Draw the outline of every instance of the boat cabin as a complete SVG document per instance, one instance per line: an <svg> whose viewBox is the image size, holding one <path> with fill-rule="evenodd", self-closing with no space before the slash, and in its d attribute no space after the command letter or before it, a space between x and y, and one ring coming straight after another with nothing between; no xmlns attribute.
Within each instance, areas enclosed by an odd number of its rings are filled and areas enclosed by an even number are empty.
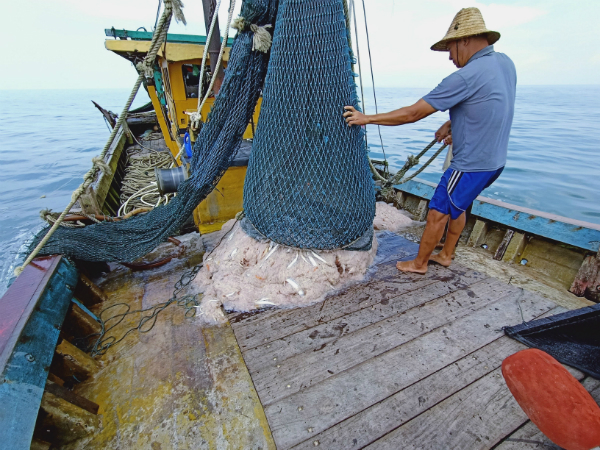
<svg viewBox="0 0 600 450"><path fill-rule="evenodd" d="M168 34L167 43L160 48L154 68L154 77L144 85L149 96L166 145L174 157L178 156L182 147L185 133L189 133L192 141L195 142L196 131L191 128L189 113L197 112L199 86L202 60L206 45L206 37L198 35L176 34ZM223 224L242 210L243 186L251 145L259 115L261 99L259 99L254 115L243 136L245 141L232 164L219 183L216 190L202 202L194 213L194 219L200 232L205 233L219 230ZM149 50L152 33L147 31L118 30L113 27L105 30L106 37L105 48L132 62L134 66L143 59ZM207 91L211 79L210 54L206 57L206 65L203 80L203 92ZM207 100L201 111L202 121L206 121L215 98L213 93ZM226 69L233 38L229 38L222 59L222 65Z"/></svg>

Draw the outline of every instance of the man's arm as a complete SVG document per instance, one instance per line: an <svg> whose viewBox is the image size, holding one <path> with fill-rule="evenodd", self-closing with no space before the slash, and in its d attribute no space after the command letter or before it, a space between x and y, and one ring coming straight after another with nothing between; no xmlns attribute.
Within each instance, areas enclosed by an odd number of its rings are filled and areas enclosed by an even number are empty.
<svg viewBox="0 0 600 450"><path fill-rule="evenodd" d="M438 143L443 141L448 145L452 144L451 131L451 121L449 120L441 126L435 134L435 137Z"/></svg>
<svg viewBox="0 0 600 450"><path fill-rule="evenodd" d="M422 99L410 106L401 108L397 110L386 113L371 115L366 115L358 111L353 106L346 106L343 108L347 111L343 115L345 118L348 126L355 125L361 125L372 124L392 126L416 122L428 116L437 111L437 110Z"/></svg>

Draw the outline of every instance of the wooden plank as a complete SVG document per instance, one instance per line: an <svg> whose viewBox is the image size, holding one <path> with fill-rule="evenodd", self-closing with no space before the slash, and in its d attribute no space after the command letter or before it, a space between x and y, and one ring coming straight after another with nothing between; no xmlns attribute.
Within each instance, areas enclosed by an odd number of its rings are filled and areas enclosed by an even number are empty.
<svg viewBox="0 0 600 450"><path fill-rule="evenodd" d="M50 270L44 273L41 283L34 288L27 284L25 292L33 293L39 298L29 298L27 304L35 306L30 315L24 314L21 318L25 320L18 338L0 376L1 381L0 388L0 442L11 442L11 449L29 449L36 419L54 350L58 338L60 327L66 314L77 278L77 269L60 256L56 262L54 273L49 280L45 276ZM40 270L30 264L25 270ZM16 287L21 275L10 288ZM12 347L5 347L4 351L9 351Z"/></svg>
<svg viewBox="0 0 600 450"><path fill-rule="evenodd" d="M395 316L415 307L461 289L466 289L469 282L482 282L478 279L463 278L463 284L436 281L416 291L412 291L390 299L385 299L371 306L367 306L351 313L311 328L255 348L245 351L244 356L248 367L251 372L264 372L268 368L272 368L293 356L305 352L312 351L316 352L344 336L391 317ZM473 302L473 298L467 298L469 305Z"/></svg>
<svg viewBox="0 0 600 450"><path fill-rule="evenodd" d="M546 300L524 291L521 297L511 296L472 313L468 316L436 329L364 363L346 370L334 376L272 404L265 408L275 440L279 447L286 448L298 444L399 391L502 336L501 326L521 322L521 311L525 320L530 320L550 310L554 304Z"/></svg>
<svg viewBox="0 0 600 450"><path fill-rule="evenodd" d="M560 449L540 431L534 423L529 421L509 436L504 439L495 449L500 450L523 450L528 449L553 448ZM582 381L583 386L587 389L597 402L600 402L600 381L589 377Z"/></svg>
<svg viewBox="0 0 600 450"><path fill-rule="evenodd" d="M597 303L600 302L600 280L600 253L596 256L587 256L584 260L570 288L570 292L580 297L584 296L588 299Z"/></svg>
<svg viewBox="0 0 600 450"><path fill-rule="evenodd" d="M103 209L111 184L127 139L126 138L126 133L122 127L117 133L114 140L106 154L105 161L109 166L113 173L109 174L102 172L99 173L94 181L91 185L95 193L98 206Z"/></svg>
<svg viewBox="0 0 600 450"><path fill-rule="evenodd" d="M494 257L494 259L499 261L503 260L505 254L514 234L514 230L508 229L506 232L504 237L502 241L496 251Z"/></svg>
<svg viewBox="0 0 600 450"><path fill-rule="evenodd" d="M400 442L405 449L437 448L441 446L449 448L488 449L500 442L503 438L529 420L508 389L501 373L502 368L498 367L488 374L382 438L365 448L372 449L397 449ZM573 372L580 380L584 375L577 370Z"/></svg>
<svg viewBox="0 0 600 450"><path fill-rule="evenodd" d="M85 274L81 274L75 290L74 296L85 306L89 306L105 302L107 299L106 295L103 290L90 280Z"/></svg>
<svg viewBox="0 0 600 450"><path fill-rule="evenodd" d="M99 405L77 394L61 385L48 380L46 384L45 390L50 393L67 401L72 404L89 412L96 415L99 409Z"/></svg>
<svg viewBox="0 0 600 450"><path fill-rule="evenodd" d="M61 448L65 445L76 440L90 436L101 426L101 418L55 395L48 391L45 391L40 406L42 413L40 426L42 439L54 443L57 448ZM46 430L47 436L42 432ZM78 448L83 448L79 444Z"/></svg>
<svg viewBox="0 0 600 450"><path fill-rule="evenodd" d="M362 448L392 431L483 376L500 366L503 359L527 347L507 337L502 337L453 363L399 392L311 438L295 447L293 449L306 449L314 447L314 441L318 441L321 447L331 450L345 450L351 448Z"/></svg>
<svg viewBox="0 0 600 450"><path fill-rule="evenodd" d="M252 373L263 405L267 405L333 376L338 373L384 353L434 329L466 315L504 296L516 293L517 289L495 280L484 280L470 286L466 289L444 295L445 285L433 290L434 299L417 306L390 316L335 340L331 345L323 344L319 347L284 360L279 359L269 366ZM369 313L374 310L360 311L370 319ZM416 294L416 302L420 301Z"/></svg>
<svg viewBox="0 0 600 450"><path fill-rule="evenodd" d="M315 441L328 450L355 448L362 448L397 428L500 366L503 359L527 347L503 335L489 344L453 363L399 392L330 428L293 448L304 449L314 446ZM555 314L565 309L558 307L545 314ZM582 378L584 374L573 369Z"/></svg>
<svg viewBox="0 0 600 450"><path fill-rule="evenodd" d="M415 291L435 281L443 281L462 284L465 277L472 277L481 279L486 276L464 268L460 271L454 271L438 266L432 266L426 275L404 274L399 276L396 268L388 264L381 272L391 271L389 277L376 278L366 283L348 288L335 296L327 298L324 302L307 307L293 310L281 311L257 318L249 323L242 322L232 325L242 351L250 349L307 329L355 311L393 298L408 292Z"/></svg>
<svg viewBox="0 0 600 450"><path fill-rule="evenodd" d="M0 374L4 371L7 362L12 354L17 341L21 334L35 307L39 302L43 293L46 289L48 283L59 267L61 257L56 256L51 256L34 259L33 263L26 266L21 274L12 284L0 300Z"/></svg>
<svg viewBox="0 0 600 450"><path fill-rule="evenodd" d="M417 178L400 185L396 185L395 188L403 192L417 196L429 200L433 197L437 184L420 179Z"/></svg>
<svg viewBox="0 0 600 450"><path fill-rule="evenodd" d="M59 364L59 358L55 358L52 365L54 371L55 367L59 367L62 366L60 372L61 378L70 377L75 377L77 380L82 381L87 379L95 374L100 369L100 364L90 356L66 340L63 339L56 348L56 354L62 356L62 364Z"/></svg>
<svg viewBox="0 0 600 450"><path fill-rule="evenodd" d="M599 250L600 240L600 225L588 222L576 220L511 204L479 195L473 204L472 215L506 225L514 229L545 237L553 240L596 252ZM438 184L418 179L414 179L404 184L395 186L398 190L426 199L431 199Z"/></svg>
<svg viewBox="0 0 600 450"><path fill-rule="evenodd" d="M600 226L590 223L520 207L495 200L478 197L472 208L472 214L516 229L588 250L597 252L600 244Z"/></svg>
<svg viewBox="0 0 600 450"><path fill-rule="evenodd" d="M396 450L401 443L403 449L419 449L426 448L489 449L499 442L502 438L527 421L527 417L506 386L501 374L502 369L498 368L404 425L365 448L372 450Z"/></svg>

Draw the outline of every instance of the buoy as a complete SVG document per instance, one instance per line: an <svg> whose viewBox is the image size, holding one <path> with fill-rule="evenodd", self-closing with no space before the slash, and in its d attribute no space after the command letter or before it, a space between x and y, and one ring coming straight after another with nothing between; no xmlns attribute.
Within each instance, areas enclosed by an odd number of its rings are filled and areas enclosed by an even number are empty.
<svg viewBox="0 0 600 450"><path fill-rule="evenodd" d="M561 364L548 354L537 349L528 349L519 352L505 359L502 364L502 372L508 387L520 406L534 424L554 443L567 450L589 450L600 445L600 407L585 389Z"/></svg>

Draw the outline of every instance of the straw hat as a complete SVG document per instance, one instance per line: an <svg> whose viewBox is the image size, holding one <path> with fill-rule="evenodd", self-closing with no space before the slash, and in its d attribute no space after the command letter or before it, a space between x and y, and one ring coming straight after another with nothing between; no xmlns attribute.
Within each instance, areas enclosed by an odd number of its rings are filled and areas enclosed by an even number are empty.
<svg viewBox="0 0 600 450"><path fill-rule="evenodd" d="M447 44L452 41L476 35L486 35L490 45L498 41L500 37L500 32L492 31L487 29L481 13L479 9L474 7L468 7L460 10L454 18L444 38L432 46L430 50L439 51L448 51Z"/></svg>

